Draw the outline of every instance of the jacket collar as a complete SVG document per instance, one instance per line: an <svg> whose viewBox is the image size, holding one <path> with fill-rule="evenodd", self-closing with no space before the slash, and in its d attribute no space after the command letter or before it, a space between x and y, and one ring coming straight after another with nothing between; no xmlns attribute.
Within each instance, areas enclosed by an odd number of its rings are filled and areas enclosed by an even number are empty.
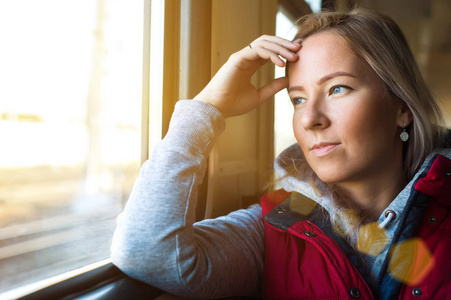
<svg viewBox="0 0 451 300"><path fill-rule="evenodd" d="M307 220L314 214L315 214L319 206L316 202L301 194L296 192L292 192L289 197L280 204L274 209L269 212L265 215L265 221L275 227L284 230L286 230L294 224L299 221Z"/></svg>

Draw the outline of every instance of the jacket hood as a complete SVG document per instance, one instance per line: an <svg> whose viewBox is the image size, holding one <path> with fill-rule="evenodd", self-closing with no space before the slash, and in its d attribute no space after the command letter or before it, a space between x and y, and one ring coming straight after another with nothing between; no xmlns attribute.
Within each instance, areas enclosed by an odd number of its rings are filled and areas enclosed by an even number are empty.
<svg viewBox="0 0 451 300"><path fill-rule="evenodd" d="M308 164L298 143L296 143L288 147L279 155L275 161L274 166L277 176L280 180L280 184L283 189L288 192L296 192L302 194L320 204L327 209L330 197L326 196L322 196L317 187L318 183L321 186L325 187L325 183L320 180L313 171ZM304 176L300 175L302 174L307 174Z"/></svg>

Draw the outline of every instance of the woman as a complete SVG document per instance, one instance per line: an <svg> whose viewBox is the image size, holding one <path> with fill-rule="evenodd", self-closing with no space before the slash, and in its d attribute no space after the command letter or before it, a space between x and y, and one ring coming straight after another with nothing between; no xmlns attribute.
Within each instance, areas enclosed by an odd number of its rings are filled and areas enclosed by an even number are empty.
<svg viewBox="0 0 451 300"><path fill-rule="evenodd" d="M445 254L451 249L449 209L451 205L450 192L451 158L450 141L440 130L441 114L419 72L407 43L396 24L387 17L369 11L354 11L350 13L321 13L307 16L298 21L299 30L294 42L271 36L263 36L233 55L195 99L178 102L167 135L143 167L126 208L119 218L112 248L113 262L129 275L170 292L191 298L208 298L232 296L264 296L269 299L323 299L417 297L445 299L451 287L450 263ZM224 130L224 118L247 113L283 88L287 88L294 106L293 127L298 143L285 150L274 164L283 189L264 196L261 203L216 219L194 223L197 188L205 171L207 157L217 136ZM279 66L288 65L286 77L277 79L258 90L250 84L250 77L269 60Z"/></svg>

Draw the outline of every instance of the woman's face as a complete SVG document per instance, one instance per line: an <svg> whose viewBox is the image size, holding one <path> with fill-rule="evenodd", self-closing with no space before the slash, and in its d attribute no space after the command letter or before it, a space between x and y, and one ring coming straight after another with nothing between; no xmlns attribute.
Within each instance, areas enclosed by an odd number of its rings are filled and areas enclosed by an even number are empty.
<svg viewBox="0 0 451 300"><path fill-rule="evenodd" d="M322 32L312 35L303 41L298 61L291 63L288 71L289 83L288 91L294 105L293 125L295 136L310 166L323 181L330 183L345 183L350 184L384 177L397 168L402 171L402 143L399 137L403 123L402 106L391 96L378 76L367 64L356 57L344 39L330 32Z"/></svg>

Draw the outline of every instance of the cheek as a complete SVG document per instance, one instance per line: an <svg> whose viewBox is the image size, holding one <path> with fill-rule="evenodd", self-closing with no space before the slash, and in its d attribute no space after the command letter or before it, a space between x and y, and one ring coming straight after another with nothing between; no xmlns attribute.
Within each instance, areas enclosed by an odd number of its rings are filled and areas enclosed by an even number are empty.
<svg viewBox="0 0 451 300"><path fill-rule="evenodd" d="M333 103L337 105L332 109L335 113L335 120L340 123L340 128L351 135L368 131L369 134L380 126L384 119L384 112L382 100L378 92L376 91L366 91L368 90L357 93L348 98L345 101L337 102Z"/></svg>
<svg viewBox="0 0 451 300"><path fill-rule="evenodd" d="M340 110L341 114L338 120L340 121L338 126L343 138L346 142L354 144L359 149L363 152L367 151L371 151L371 148L379 148L381 143L386 143L387 138L390 138L393 130L396 130L396 121L393 116L393 113L378 100L372 99L374 101L369 101L360 105Z"/></svg>
<svg viewBox="0 0 451 300"><path fill-rule="evenodd" d="M368 131L371 131L372 125L372 118L371 114L368 114L365 107L360 108L350 107L340 111L339 121L340 131L343 135L350 139L358 139L361 135L365 136Z"/></svg>

